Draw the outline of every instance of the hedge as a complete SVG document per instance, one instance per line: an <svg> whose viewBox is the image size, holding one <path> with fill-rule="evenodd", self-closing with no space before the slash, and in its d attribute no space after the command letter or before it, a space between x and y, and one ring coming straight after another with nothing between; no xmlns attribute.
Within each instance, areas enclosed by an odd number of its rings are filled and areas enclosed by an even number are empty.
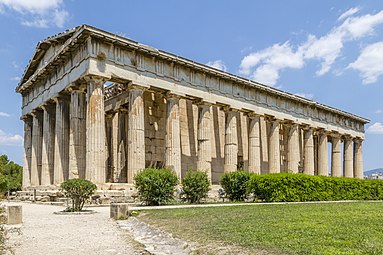
<svg viewBox="0 0 383 255"><path fill-rule="evenodd" d="M379 180L364 180L352 178L338 177L313 176L302 174L295 174L281 173L279 174L272 174L256 175L252 174L247 184L248 192L253 194L257 199L263 200L269 202L290 202L313 201L326 201L349 200L383 200L383 181Z"/></svg>

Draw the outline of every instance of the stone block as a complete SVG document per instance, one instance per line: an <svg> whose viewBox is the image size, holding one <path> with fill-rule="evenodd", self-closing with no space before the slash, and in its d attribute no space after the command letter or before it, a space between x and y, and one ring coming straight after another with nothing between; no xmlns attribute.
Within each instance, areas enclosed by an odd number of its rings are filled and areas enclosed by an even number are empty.
<svg viewBox="0 0 383 255"><path fill-rule="evenodd" d="M7 224L21 224L22 222L22 206L20 205L8 205L6 210L7 212Z"/></svg>
<svg viewBox="0 0 383 255"><path fill-rule="evenodd" d="M116 219L127 218L128 216L128 204L126 203L114 203L110 204L110 218Z"/></svg>

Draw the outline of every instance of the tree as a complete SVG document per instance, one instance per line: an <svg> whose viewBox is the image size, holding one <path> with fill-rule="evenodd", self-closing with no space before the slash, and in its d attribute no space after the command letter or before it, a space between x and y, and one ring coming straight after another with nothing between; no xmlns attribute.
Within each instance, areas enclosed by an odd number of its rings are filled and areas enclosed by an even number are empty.
<svg viewBox="0 0 383 255"><path fill-rule="evenodd" d="M22 167L14 162L9 160L7 155L0 155L0 192L13 191L21 190L22 184Z"/></svg>
<svg viewBox="0 0 383 255"><path fill-rule="evenodd" d="M66 181L65 181L61 184L61 188L66 196L72 199L72 208L68 208L66 209L73 212L77 212L82 211L82 209L87 199L89 199L91 195L93 195L97 187L95 184L88 180L82 179L70 179Z"/></svg>

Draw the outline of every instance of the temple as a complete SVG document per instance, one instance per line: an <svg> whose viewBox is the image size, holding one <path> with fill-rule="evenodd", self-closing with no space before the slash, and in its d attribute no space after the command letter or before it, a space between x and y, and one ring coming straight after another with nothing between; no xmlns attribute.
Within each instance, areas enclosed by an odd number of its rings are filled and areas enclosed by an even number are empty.
<svg viewBox="0 0 383 255"><path fill-rule="evenodd" d="M363 178L362 142L364 138L364 126L369 120L220 70L183 58L87 25L83 25L40 41L15 91L22 95L22 119L24 123L24 153L23 188L56 187L65 180L73 178L83 178L93 181L100 189L109 187L113 184L133 184L135 173L147 167L167 167L173 169L180 179L188 169L206 171L212 183L216 185L223 173L242 169L258 174L284 172Z"/></svg>

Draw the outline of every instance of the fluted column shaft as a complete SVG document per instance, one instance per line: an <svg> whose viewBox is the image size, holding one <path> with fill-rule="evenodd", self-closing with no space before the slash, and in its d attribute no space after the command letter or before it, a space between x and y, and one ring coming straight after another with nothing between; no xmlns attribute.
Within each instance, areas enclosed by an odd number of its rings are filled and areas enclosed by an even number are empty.
<svg viewBox="0 0 383 255"><path fill-rule="evenodd" d="M353 152L352 143L351 139L346 137L344 140L344 176L347 177L352 178L354 177L353 164Z"/></svg>
<svg viewBox="0 0 383 255"><path fill-rule="evenodd" d="M101 79L92 77L87 79L87 101L86 124L86 179L87 179L97 184L103 184L106 180L106 151L105 140L106 136L105 131L104 93L104 81Z"/></svg>
<svg viewBox="0 0 383 255"><path fill-rule="evenodd" d="M86 160L86 96L85 91L73 89L71 92L70 117L69 149L69 179L76 178L85 178Z"/></svg>
<svg viewBox="0 0 383 255"><path fill-rule="evenodd" d="M342 176L341 159L341 140L339 136L333 136L332 139L332 151L331 170L331 175L334 177L340 177Z"/></svg>
<svg viewBox="0 0 383 255"><path fill-rule="evenodd" d="M232 172L237 170L238 158L238 148L237 125L237 111L230 110L226 110L225 117L225 135L224 158L224 172Z"/></svg>
<svg viewBox="0 0 383 255"><path fill-rule="evenodd" d="M23 175L22 184L23 188L25 188L31 186L31 182L30 178L31 174L31 169L32 149L32 131L33 121L32 117L28 116L27 116L23 119L24 123L24 154Z"/></svg>
<svg viewBox="0 0 383 255"><path fill-rule="evenodd" d="M363 179L364 177L363 170L363 166L362 147L362 140L356 139L354 142L354 177L356 178Z"/></svg>
<svg viewBox="0 0 383 255"><path fill-rule="evenodd" d="M318 175L324 176L328 176L328 141L327 134L325 133L320 133L318 136Z"/></svg>
<svg viewBox="0 0 383 255"><path fill-rule="evenodd" d="M269 173L280 173L280 147L279 126L279 121L277 120L271 120L270 123L269 144L268 149L269 169Z"/></svg>
<svg viewBox="0 0 383 255"><path fill-rule="evenodd" d="M212 149L211 140L212 133L211 126L211 104L202 103L198 105L198 128L197 135L198 147L197 158L198 156L197 163L197 169L199 170L206 171L208 176L209 180L211 180L211 163L212 159L211 150Z"/></svg>
<svg viewBox="0 0 383 255"><path fill-rule="evenodd" d="M56 106L55 129L55 139L54 160L55 164L54 169L54 179L53 183L58 185L68 178L69 166L69 104L67 98L55 98Z"/></svg>
<svg viewBox="0 0 383 255"><path fill-rule="evenodd" d="M289 126L288 141L288 148L287 159L288 171L294 173L298 173L299 169L300 154L299 153L299 127L297 124L293 124Z"/></svg>
<svg viewBox="0 0 383 255"><path fill-rule="evenodd" d="M166 108L166 126L165 149L165 166L169 168L174 170L178 177L181 178L181 151L180 128L180 124L179 101L179 97L175 95L169 95L166 99L167 103Z"/></svg>
<svg viewBox="0 0 383 255"><path fill-rule="evenodd" d="M314 161L314 149L313 130L311 129L306 129L308 130L304 130L304 174L310 175L314 175L315 170Z"/></svg>
<svg viewBox="0 0 383 255"><path fill-rule="evenodd" d="M248 170L253 173L260 174L261 172L261 151L260 144L261 146L260 139L260 115L250 114L249 117L249 157L248 159L249 163Z"/></svg>
<svg viewBox="0 0 383 255"><path fill-rule="evenodd" d="M45 105L47 106L43 106L43 133L42 154L42 158L41 181L41 185L45 186L49 185L53 183L54 167L54 146L55 138L54 140L55 128L55 109L53 109L49 106Z"/></svg>
<svg viewBox="0 0 383 255"><path fill-rule="evenodd" d="M129 89L128 119L128 143L127 153L128 157L127 162L127 173L128 183L133 183L134 177L138 171L145 168L145 136L144 113L144 102L143 95L145 88L137 86L130 86Z"/></svg>
<svg viewBox="0 0 383 255"><path fill-rule="evenodd" d="M32 147L31 170L31 186L36 186L40 185L41 163L42 165L42 146L43 124L43 116L42 112L38 111L36 111L32 113L33 118L32 139Z"/></svg>

